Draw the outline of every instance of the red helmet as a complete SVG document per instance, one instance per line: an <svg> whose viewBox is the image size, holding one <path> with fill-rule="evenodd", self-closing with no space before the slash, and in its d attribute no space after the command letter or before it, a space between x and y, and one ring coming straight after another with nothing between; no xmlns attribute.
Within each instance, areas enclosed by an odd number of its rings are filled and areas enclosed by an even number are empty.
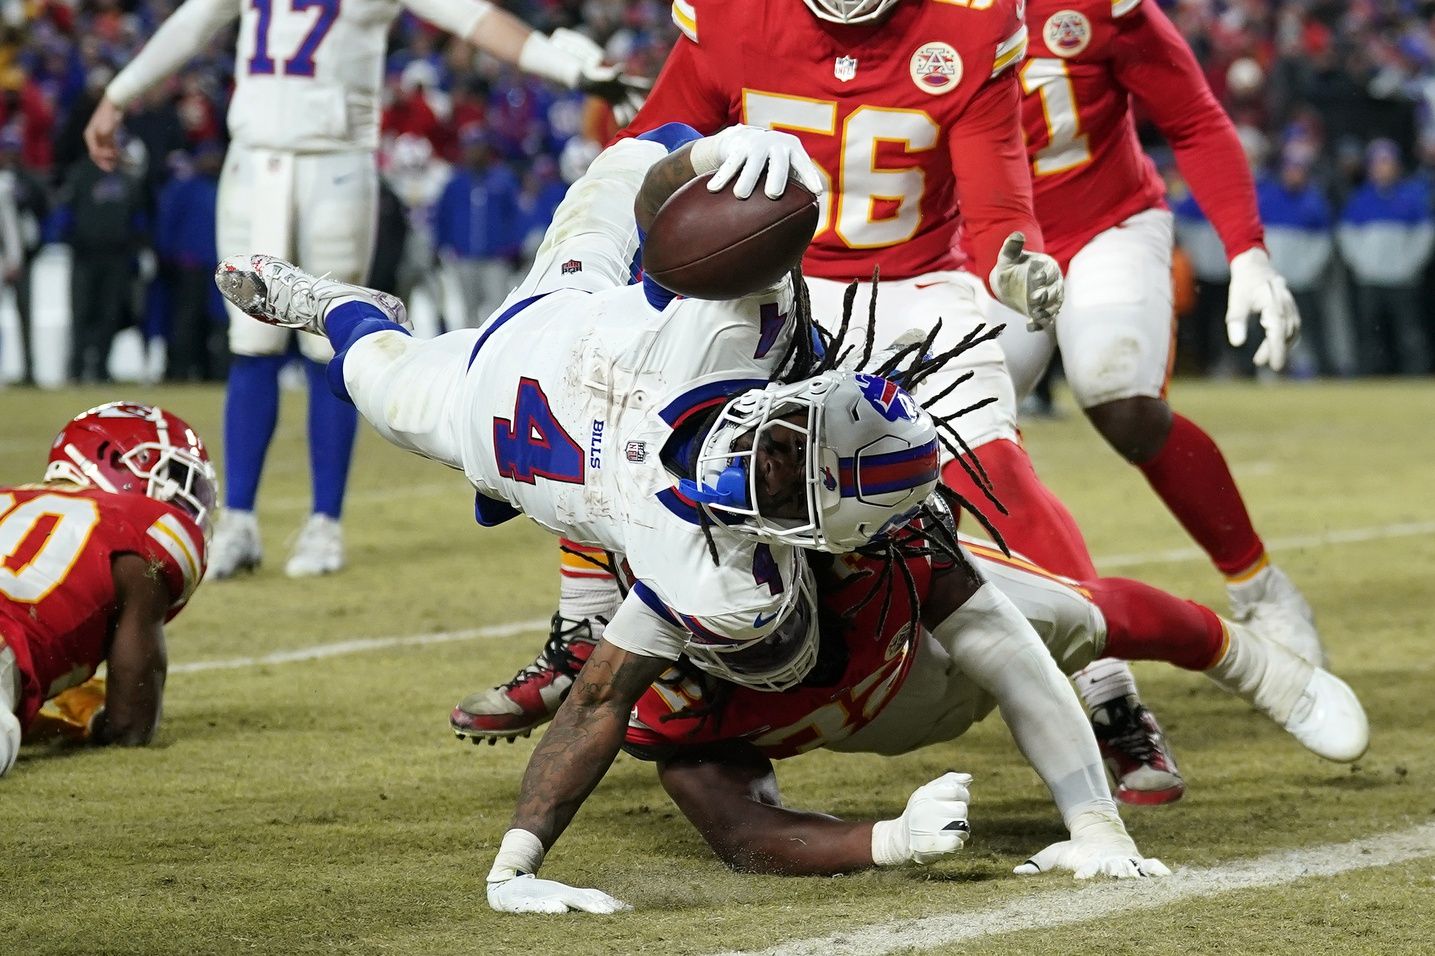
<svg viewBox="0 0 1435 956"><path fill-rule="evenodd" d="M217 479L203 442L193 429L179 417L156 407L131 402L115 402L92 408L69 422L52 443L45 480L64 480L110 492L140 494L176 506L191 516L208 537L212 512L217 500Z"/></svg>

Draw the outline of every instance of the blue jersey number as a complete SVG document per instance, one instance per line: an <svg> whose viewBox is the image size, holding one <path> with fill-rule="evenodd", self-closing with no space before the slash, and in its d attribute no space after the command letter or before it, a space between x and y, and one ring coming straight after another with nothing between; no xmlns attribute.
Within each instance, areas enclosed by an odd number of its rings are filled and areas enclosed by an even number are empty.
<svg viewBox="0 0 1435 956"><path fill-rule="evenodd" d="M524 483L535 484L537 476L566 483L584 483L585 457L583 450L568 434L554 416L541 386L535 379L521 378L517 394L513 420L494 419L494 441L495 455L501 476Z"/></svg>
<svg viewBox="0 0 1435 956"><path fill-rule="evenodd" d="M314 56L319 46L333 25L339 14L341 0L291 0L291 8L296 12L318 7L319 13L310 30L292 57L284 62L283 72L286 76L312 77L315 73ZM274 75L277 65L268 52L268 36L272 20L274 0L250 0L257 13L254 53L248 62L249 75Z"/></svg>

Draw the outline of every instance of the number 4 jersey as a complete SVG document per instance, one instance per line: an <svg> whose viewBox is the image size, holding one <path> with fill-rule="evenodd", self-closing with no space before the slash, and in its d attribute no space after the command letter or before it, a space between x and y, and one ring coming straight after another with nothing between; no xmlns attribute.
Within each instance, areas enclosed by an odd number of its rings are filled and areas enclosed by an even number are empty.
<svg viewBox="0 0 1435 956"><path fill-rule="evenodd" d="M877 265L883 279L903 279L958 267L961 254L954 248L959 216L970 237L974 273L988 275L1004 238L1015 230L1026 232L1029 248L1040 250L1040 231L1033 217L1014 72L1026 49L1026 33L1015 0L917 0L901 3L879 24L849 26L820 21L795 0L675 0L671 15L682 33L645 105L624 134L639 134L668 122L684 122L707 134L740 122L796 134L827 180L828 190L817 234L803 264L807 275L837 280L868 279Z"/></svg>
<svg viewBox="0 0 1435 956"><path fill-rule="evenodd" d="M45 700L90 678L106 656L117 604L110 562L120 554L136 554L148 561L154 573L165 581L172 597L170 619L182 609L205 572L205 539L190 518L174 507L140 495L118 494L61 484L45 484L0 490L0 638L14 652L22 675L22 694L18 717L27 726Z"/></svg>

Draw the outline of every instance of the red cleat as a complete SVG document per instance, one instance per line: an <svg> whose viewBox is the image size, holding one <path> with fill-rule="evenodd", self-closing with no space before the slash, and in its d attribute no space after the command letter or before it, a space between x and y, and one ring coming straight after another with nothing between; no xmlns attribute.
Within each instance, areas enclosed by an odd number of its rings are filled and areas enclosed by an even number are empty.
<svg viewBox="0 0 1435 956"><path fill-rule="evenodd" d="M589 620L575 621L554 614L550 635L540 655L505 684L466 696L451 712L450 724L457 737L471 739L475 745L484 739L492 746L500 738L512 742L519 736L527 737L533 729L551 720L598 641Z"/></svg>
<svg viewBox="0 0 1435 956"><path fill-rule="evenodd" d="M1099 705L1091 713L1092 726L1106 764L1117 784L1115 795L1121 802L1134 805L1157 805L1178 801L1185 792L1185 784L1155 715L1133 695Z"/></svg>

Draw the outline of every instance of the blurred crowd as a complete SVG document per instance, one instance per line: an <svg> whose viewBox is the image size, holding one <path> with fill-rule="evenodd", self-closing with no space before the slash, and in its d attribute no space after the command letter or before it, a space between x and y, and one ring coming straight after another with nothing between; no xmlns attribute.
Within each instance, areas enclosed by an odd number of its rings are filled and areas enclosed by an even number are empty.
<svg viewBox="0 0 1435 956"><path fill-rule="evenodd" d="M1402 0L1160 0L1196 50L1213 88L1236 121L1256 175L1272 254L1299 299L1307 329L1292 372L1308 376L1430 372L1435 309L1432 245L1435 235L1435 4ZM216 186L225 148L224 106L232 83L234 30L224 31L174 79L151 92L127 117L126 164L116 174L103 174L85 156L82 129L108 81L173 8L177 0L0 0L0 280L22 333L29 330L33 264L46 248L72 250L73 379L106 378L111 341L121 328L138 327L150 344L145 374L188 380L224 374L223 313L207 275L216 260L213 233ZM385 186L372 283L423 302L434 326L463 324L488 313L534 248L565 189L615 129L605 107L517 73L405 14L391 33L380 160ZM1184 368L1192 372L1245 375L1250 362L1224 345L1225 258L1159 139L1152 133L1146 144L1169 178L1181 249L1176 276ZM662 0L517 0L502 4L539 29L581 27L630 71L654 76L676 35Z"/></svg>

